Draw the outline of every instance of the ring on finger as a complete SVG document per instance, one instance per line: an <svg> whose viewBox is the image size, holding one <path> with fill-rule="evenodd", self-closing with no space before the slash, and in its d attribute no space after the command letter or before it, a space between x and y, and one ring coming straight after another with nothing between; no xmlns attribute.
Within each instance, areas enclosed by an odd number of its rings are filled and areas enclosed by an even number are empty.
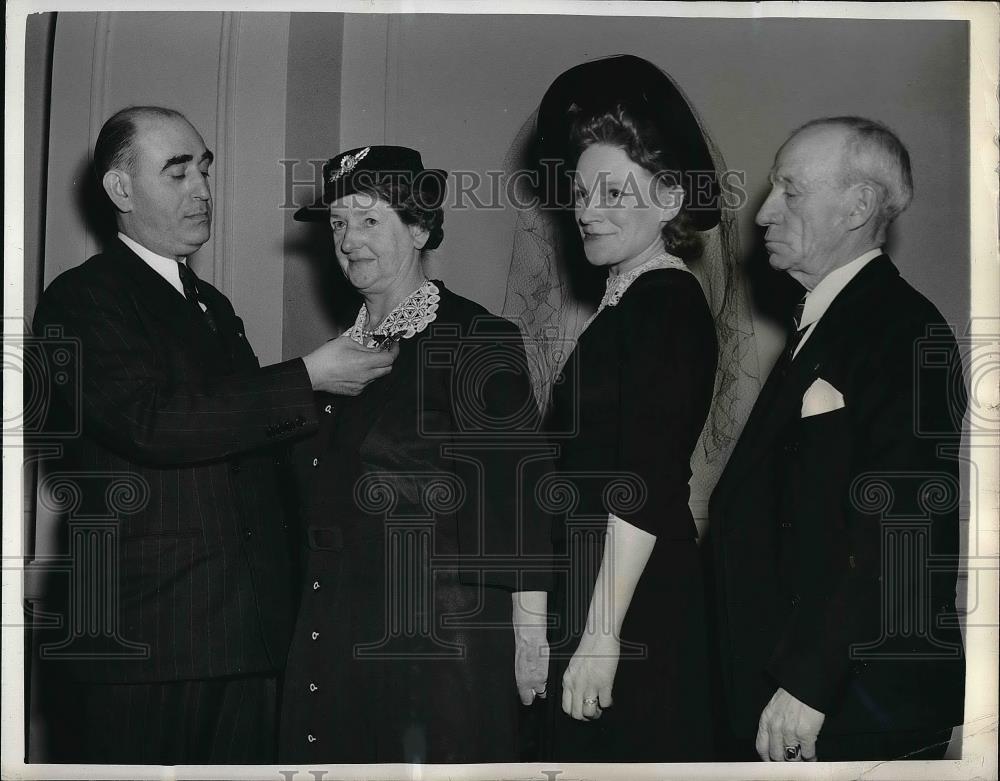
<svg viewBox="0 0 1000 781"><path fill-rule="evenodd" d="M583 700L583 704L586 705L594 705L596 706L598 702L598 698L584 698Z"/></svg>
<svg viewBox="0 0 1000 781"><path fill-rule="evenodd" d="M801 746L797 745L786 745L784 748L784 758L788 761L793 761L799 758Z"/></svg>

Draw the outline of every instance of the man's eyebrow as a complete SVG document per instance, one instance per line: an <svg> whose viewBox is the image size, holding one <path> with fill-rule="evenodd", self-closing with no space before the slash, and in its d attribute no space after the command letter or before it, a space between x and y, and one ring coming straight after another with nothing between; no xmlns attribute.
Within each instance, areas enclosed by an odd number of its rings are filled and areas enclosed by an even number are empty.
<svg viewBox="0 0 1000 781"><path fill-rule="evenodd" d="M191 154L176 155L168 159L161 170L161 172L173 166L188 163L194 159ZM206 150L200 158L199 163L203 162L212 163L214 159L212 151Z"/></svg>
<svg viewBox="0 0 1000 781"><path fill-rule="evenodd" d="M189 154L183 154L174 156L168 159L161 170L162 172L173 166L186 163L193 160L193 156Z"/></svg>
<svg viewBox="0 0 1000 781"><path fill-rule="evenodd" d="M768 182L773 185L778 183L795 186L794 180L786 175L777 173L775 169L772 169L768 174Z"/></svg>

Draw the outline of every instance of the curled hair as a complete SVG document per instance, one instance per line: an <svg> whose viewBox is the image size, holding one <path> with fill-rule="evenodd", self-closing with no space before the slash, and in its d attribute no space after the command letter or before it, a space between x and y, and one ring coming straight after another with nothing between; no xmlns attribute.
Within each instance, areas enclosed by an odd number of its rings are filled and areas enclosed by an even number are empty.
<svg viewBox="0 0 1000 781"><path fill-rule="evenodd" d="M102 180L105 173L113 169L120 169L135 174L138 154L134 143L138 119L145 118L178 119L187 121L186 116L175 110L157 106L131 106L117 112L104 123L95 145L93 161L95 171L98 181Z"/></svg>
<svg viewBox="0 0 1000 781"><path fill-rule="evenodd" d="M360 177L355 189L374 196L386 202L406 226L416 226L420 229L428 232L428 238L421 250L425 251L436 249L443 241L443 229L444 213L440 204L443 199L443 183L428 172L422 172L415 177L399 175L378 175L366 171L370 176Z"/></svg>
<svg viewBox="0 0 1000 781"><path fill-rule="evenodd" d="M794 135L809 129L824 127L839 127L846 130L843 184L848 186L863 183L871 185L879 195L879 210L876 231L882 230L907 208L913 196L913 184L909 155L905 146L892 130L880 122L856 116L843 116L817 119L807 123L796 130Z"/></svg>
<svg viewBox="0 0 1000 781"><path fill-rule="evenodd" d="M656 123L650 118L640 116L622 104L617 104L613 109L587 116L577 116L571 124L570 139L576 161L586 148L596 144L604 144L622 149L631 161L653 174L657 181L672 187L682 187L684 191L684 203L676 216L662 226L661 233L664 247L667 252L686 261L699 259L705 250L701 233L695 229L690 214L690 193L684 186L684 167L671 157L671 151Z"/></svg>

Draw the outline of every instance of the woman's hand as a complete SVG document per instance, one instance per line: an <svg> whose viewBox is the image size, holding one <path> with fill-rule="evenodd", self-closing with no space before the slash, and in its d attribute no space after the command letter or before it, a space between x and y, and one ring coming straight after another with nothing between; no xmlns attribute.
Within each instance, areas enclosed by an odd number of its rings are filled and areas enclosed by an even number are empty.
<svg viewBox="0 0 1000 781"><path fill-rule="evenodd" d="M620 633L637 584L656 542L655 536L610 513L602 562L595 584L587 619L587 628L563 676L562 710L576 720L600 718L602 709L612 705L612 689L620 655Z"/></svg>
<svg viewBox="0 0 1000 781"><path fill-rule="evenodd" d="M549 661L549 649L547 641L547 594L543 592L516 592L512 595L513 613L512 620L515 643L515 681L521 701L524 705L530 705L536 697L545 698L547 690L547 681Z"/></svg>
<svg viewBox="0 0 1000 781"><path fill-rule="evenodd" d="M620 653L620 642L615 634L596 632L584 635L563 676L562 708L565 713L578 720L599 718L603 709L612 706L612 690Z"/></svg>

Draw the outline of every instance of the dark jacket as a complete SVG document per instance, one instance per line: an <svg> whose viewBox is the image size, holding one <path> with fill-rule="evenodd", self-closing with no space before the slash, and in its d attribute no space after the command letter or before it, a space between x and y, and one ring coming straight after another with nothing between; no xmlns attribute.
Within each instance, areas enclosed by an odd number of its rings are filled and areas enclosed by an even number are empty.
<svg viewBox="0 0 1000 781"><path fill-rule="evenodd" d="M737 735L753 737L762 709L778 686L827 716L821 735L947 727L961 722L964 690L964 656L955 611L959 522L958 449L966 398L955 340L936 308L902 279L887 256L870 261L836 297L794 359L780 358L762 391L710 502L710 534L713 540L723 677L731 725ZM803 393L820 377L843 394L844 407L802 418Z"/></svg>
<svg viewBox="0 0 1000 781"><path fill-rule="evenodd" d="M105 252L60 275L42 295L34 320L35 337L42 337L53 391L53 427L79 432L59 440L63 452L41 489L63 512L68 528L71 577L55 581L57 592L69 598L61 640L41 650L44 658L64 657L79 679L112 682L141 682L213 677L279 669L284 663L293 620L287 536L275 475L276 447L317 427L313 392L303 363L298 359L261 369L230 302L207 282L199 283L202 298L218 323L218 336L174 288L118 240ZM79 423L59 427L59 419Z"/></svg>
<svg viewBox="0 0 1000 781"><path fill-rule="evenodd" d="M517 703L510 591L546 589L550 580L550 517L538 509L534 486L551 468L551 451L542 434L519 329L437 283L441 295L435 321L402 343L392 371L352 398L318 394L321 432L294 447L295 473L300 476L305 547L302 598L284 686L280 749L283 762L490 762L516 759Z"/></svg>

